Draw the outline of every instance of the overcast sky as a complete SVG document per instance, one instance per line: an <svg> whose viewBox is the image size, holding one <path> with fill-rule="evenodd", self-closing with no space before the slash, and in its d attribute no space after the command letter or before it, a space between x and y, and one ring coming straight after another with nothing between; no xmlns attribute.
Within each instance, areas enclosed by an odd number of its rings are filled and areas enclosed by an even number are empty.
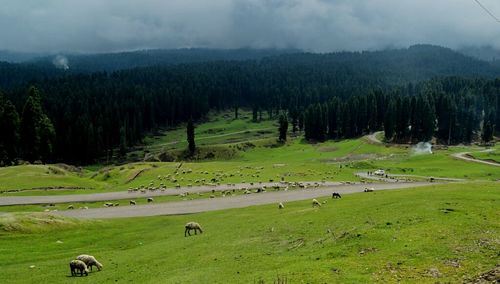
<svg viewBox="0 0 500 284"><path fill-rule="evenodd" d="M206 47L215 48L233 48L246 47L269 48L297 48L312 51L362 50L392 47L403 47L418 43L431 43L450 47L491 45L500 49L500 24L491 17L473 0L232 0L33 0L0 0L0 49L36 52L103 52L155 48ZM500 0L480 0L493 14L500 18Z"/></svg>

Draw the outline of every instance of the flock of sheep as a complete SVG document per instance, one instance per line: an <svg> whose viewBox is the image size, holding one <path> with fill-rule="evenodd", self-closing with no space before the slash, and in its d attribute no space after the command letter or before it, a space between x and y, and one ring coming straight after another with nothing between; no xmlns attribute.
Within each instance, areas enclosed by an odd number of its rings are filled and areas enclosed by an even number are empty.
<svg viewBox="0 0 500 284"><path fill-rule="evenodd" d="M72 276L77 276L79 272L82 277L84 274L88 277L89 267L91 271L93 266L97 267L99 271L102 269L103 265L97 261L95 257L90 255L78 255L75 260L70 261L70 270ZM185 224L185 231L184 233L185 237L191 236L191 231L195 230L194 231L195 235L197 235L198 231L203 234L203 230L200 224L196 222L189 222ZM312 199L312 207L321 207L323 204L316 199ZM336 199L342 196L337 192L332 192L332 198ZM373 192L375 188L365 188L363 192ZM284 209L285 207L282 201L278 205L278 209ZM148 202L153 202L153 198L148 198ZM135 201L131 200L130 203L135 205ZM323 203L326 203L326 199Z"/></svg>

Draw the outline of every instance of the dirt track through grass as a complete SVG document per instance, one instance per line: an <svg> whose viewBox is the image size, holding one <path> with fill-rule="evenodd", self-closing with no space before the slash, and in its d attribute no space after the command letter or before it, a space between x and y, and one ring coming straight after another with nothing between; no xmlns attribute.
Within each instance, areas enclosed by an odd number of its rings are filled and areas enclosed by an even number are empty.
<svg viewBox="0 0 500 284"><path fill-rule="evenodd" d="M258 188L263 186L270 187L280 184L275 182L268 182L264 183L254 183L253 185L249 183L241 183L233 185L227 185L210 186L210 185L191 187L169 188L163 191L159 190L152 191L148 190L143 193L139 191L130 192L124 191L101 193L87 194L65 195L43 196L27 196L5 197L0 197L0 206L19 205L41 204L77 202L90 202L116 200L164 196L175 196L186 192L192 194L215 191L219 192L229 190L247 188ZM340 185L340 182L301 182L305 185L310 186L316 183L320 184L322 186L333 186Z"/></svg>
<svg viewBox="0 0 500 284"><path fill-rule="evenodd" d="M119 207L87 209L88 210L72 210L53 212L56 214L69 217L86 218L94 218L98 219L149 216L168 215L189 214L202 212L244 207L282 202L288 202L330 196L335 191L344 194L363 192L367 186L366 184L354 184L352 185L341 185L301 190L258 193L248 195L210 199L205 199L148 205ZM377 191L377 190L409 189L416 187L425 186L433 184L428 182L412 182L410 183L393 183L373 184L367 185ZM375 192L365 194L376 194Z"/></svg>

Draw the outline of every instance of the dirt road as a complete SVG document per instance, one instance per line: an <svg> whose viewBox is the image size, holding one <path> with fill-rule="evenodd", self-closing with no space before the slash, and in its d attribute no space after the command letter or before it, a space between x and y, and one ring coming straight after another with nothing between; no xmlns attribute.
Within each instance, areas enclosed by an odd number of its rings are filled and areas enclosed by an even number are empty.
<svg viewBox="0 0 500 284"><path fill-rule="evenodd" d="M174 188L170 188L163 191L158 190L154 191L147 191L143 193L139 192L131 192L123 191L102 193L86 194L63 195L45 196L20 196L0 197L0 206L15 205L41 204L79 202L88 202L105 201L125 199L143 198L161 196L173 196L188 192L190 194L196 193L209 192L213 190L218 191L246 188L258 188L264 186L271 187L280 183L272 182L268 182L266 183L254 183L253 185L249 183L243 183L232 185L204 186ZM340 182L301 182L305 185L310 186L316 183L320 184L322 186L331 186L340 185Z"/></svg>
<svg viewBox="0 0 500 284"><path fill-rule="evenodd" d="M377 136L379 133L383 133L383 131L378 131L376 132L375 132L371 134L364 136L371 142L377 144L383 144L383 142L378 139Z"/></svg>
<svg viewBox="0 0 500 284"><path fill-rule="evenodd" d="M467 156L473 152L460 152L462 153L458 153L451 155L455 158L467 161L475 162L493 166L500 166L500 163L499 163L492 161L487 161L474 158ZM488 150L478 151L481 152L490 152L494 150L492 149L486 149Z"/></svg>
<svg viewBox="0 0 500 284"><path fill-rule="evenodd" d="M363 184L356 184L352 185L341 185L319 188L314 188L301 190L270 192L230 197L223 197L212 199L202 199L187 201L162 203L151 205L130 206L103 208L99 208L84 210L70 210L54 212L54 214L71 217L96 219L150 216L187 214L235 208L240 208L257 205L270 204L281 202L288 202L323 197L327 197L331 196L332 192L338 192L342 195L352 193L362 192L367 185ZM368 186L376 190L385 190L406 189L429 185L433 184L426 182L415 182L411 183L395 183L369 184ZM365 193L368 194L377 194L375 193Z"/></svg>

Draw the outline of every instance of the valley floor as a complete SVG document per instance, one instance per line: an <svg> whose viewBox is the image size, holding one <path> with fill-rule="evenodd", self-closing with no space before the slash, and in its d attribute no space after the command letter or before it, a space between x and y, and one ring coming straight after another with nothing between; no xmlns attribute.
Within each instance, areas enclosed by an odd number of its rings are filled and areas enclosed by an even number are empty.
<svg viewBox="0 0 500 284"><path fill-rule="evenodd" d="M103 167L98 165L84 168L62 165L25 165L0 169L0 270L2 283L71 283L85 281L96 283L272 283L286 278L289 283L463 283L494 269L500 262L500 172L495 165L474 161L478 159L495 159L498 146L489 152L478 146L458 146L433 149L433 154L416 154L410 145L386 145L377 140L380 133L357 139L310 144L297 137L292 137L284 144L276 142L273 120L260 125L250 122L247 113L241 120L226 120L223 114L199 127L200 147L194 159L175 162L158 162L155 157L182 154L184 129L171 130L163 136L147 138L144 148L132 149L131 156L147 156L153 160ZM68 262L82 253L95 255L104 265L103 270L82 278L70 276ZM184 237L184 225L190 221L200 222L203 234ZM367 173L382 168L388 176L374 176ZM331 199L332 192L339 192L343 198ZM321 206L312 206L312 198L317 198ZM154 197L154 203L148 204L147 197ZM373 188L375 192L363 192L365 188ZM265 185L267 192L256 192ZM284 209L278 209L278 202L283 202ZM103 207L103 203L112 203L111 208ZM129 205L132 198L138 205Z"/></svg>

